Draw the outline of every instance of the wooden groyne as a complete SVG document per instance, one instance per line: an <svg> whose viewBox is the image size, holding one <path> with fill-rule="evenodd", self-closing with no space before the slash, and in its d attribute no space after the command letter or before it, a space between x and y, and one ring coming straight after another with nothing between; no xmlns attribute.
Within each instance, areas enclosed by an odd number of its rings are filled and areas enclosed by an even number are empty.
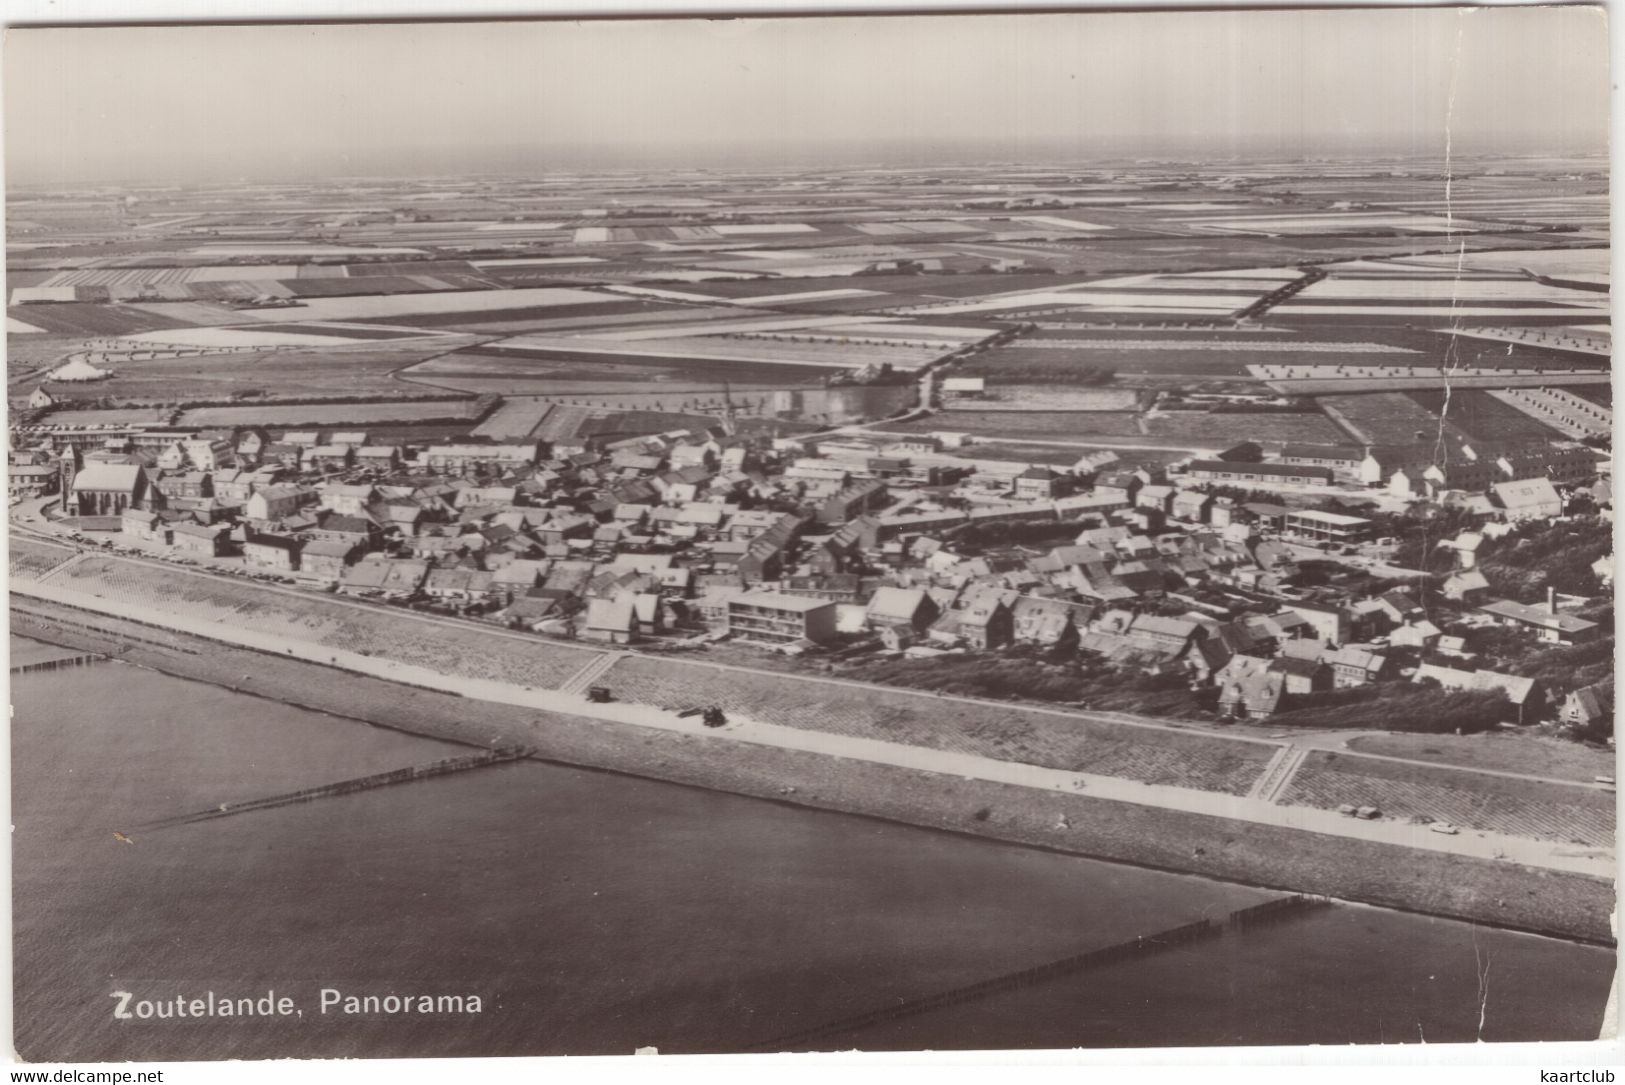
<svg viewBox="0 0 1625 1085"><path fill-rule="evenodd" d="M461 757L448 758L429 763L312 787L293 792L232 803L221 803L217 807L176 816L149 823L139 828L149 831L270 809L461 772L529 757L534 752L530 747L510 746Z"/></svg>
<svg viewBox="0 0 1625 1085"><path fill-rule="evenodd" d="M751 1046L748 1050L785 1051L798 1050L833 1036L927 1012L1033 986L1067 976L1082 973L1218 937L1228 930L1239 931L1265 924L1279 922L1313 908L1329 906L1330 899L1300 894L1272 900L1233 912L1221 922L1206 918L1152 935L1137 938L918 999L909 1000Z"/></svg>
<svg viewBox="0 0 1625 1085"><path fill-rule="evenodd" d="M1226 918L1225 925L1228 929L1240 931L1285 920L1305 911L1329 906L1332 902L1329 898L1305 894L1296 894L1291 896L1275 899L1233 912Z"/></svg>
<svg viewBox="0 0 1625 1085"><path fill-rule="evenodd" d="M82 655L10 666L9 673L13 675L24 675L93 665L111 661L107 657L96 655Z"/></svg>

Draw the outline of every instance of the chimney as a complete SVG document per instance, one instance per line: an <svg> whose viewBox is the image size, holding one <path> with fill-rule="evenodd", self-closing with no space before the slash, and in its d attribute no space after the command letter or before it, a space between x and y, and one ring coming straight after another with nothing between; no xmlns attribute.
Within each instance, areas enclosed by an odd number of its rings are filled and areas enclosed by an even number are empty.
<svg viewBox="0 0 1625 1085"><path fill-rule="evenodd" d="M1555 586L1548 586L1548 610L1551 615L1555 616L1557 613L1557 607Z"/></svg>

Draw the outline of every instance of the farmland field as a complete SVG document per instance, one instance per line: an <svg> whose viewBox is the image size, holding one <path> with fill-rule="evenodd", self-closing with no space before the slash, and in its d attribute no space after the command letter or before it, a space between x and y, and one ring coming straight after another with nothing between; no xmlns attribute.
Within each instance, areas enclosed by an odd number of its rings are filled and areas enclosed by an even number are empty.
<svg viewBox="0 0 1625 1085"><path fill-rule="evenodd" d="M438 381L449 378L495 381L564 381L584 383L635 381L747 381L768 384L797 384L817 380L829 374L828 368L784 365L761 365L744 361L725 361L653 355L624 355L533 350L486 345L477 351L463 351L437 357L402 374L406 378Z"/></svg>
<svg viewBox="0 0 1625 1085"><path fill-rule="evenodd" d="M1468 829L1597 847L1613 847L1615 829L1614 796L1595 789L1432 768L1318 751L1312 752L1281 795L1282 804L1334 809L1344 804L1376 806L1385 817L1398 820L1427 819L1443 821Z"/></svg>
<svg viewBox="0 0 1625 1085"><path fill-rule="evenodd" d="M361 340L387 340L407 338L422 338L421 334L415 331L383 327L360 327L352 325L326 324L286 324L278 326L278 331L288 333L301 333Z"/></svg>
<svg viewBox="0 0 1625 1085"><path fill-rule="evenodd" d="M145 424L158 424L164 422L168 412L162 408L152 407L128 407L101 409L70 409L53 411L44 421L52 425ZM104 388L107 382L97 382L95 388Z"/></svg>
<svg viewBox="0 0 1625 1085"><path fill-rule="evenodd" d="M1425 437L1438 433L1440 426L1449 426L1405 392L1378 392L1366 394L1323 396L1317 401L1335 418L1341 415L1356 432L1348 435L1361 443L1402 445L1416 443L1419 432Z"/></svg>
<svg viewBox="0 0 1625 1085"><path fill-rule="evenodd" d="M965 433L980 436L1018 438L1051 438L1082 441L1092 437L1136 437L1152 443L1136 425L1137 414L1130 412L1048 412L1030 411L1012 412L955 410L902 422L877 423L877 428L901 432L926 432L940 430Z"/></svg>
<svg viewBox="0 0 1625 1085"><path fill-rule="evenodd" d="M166 401L223 399L254 393L273 399L279 396L365 395L383 397L422 396L424 387L393 379L394 371L425 359L444 346L430 350L417 343L412 348L364 345L335 347L318 350L287 350L274 353L232 353L121 362L113 367L113 378L82 386L52 385L58 393L71 397L95 398L108 395L128 399Z"/></svg>
<svg viewBox="0 0 1625 1085"><path fill-rule="evenodd" d="M409 422L446 419L473 419L475 415L475 399L454 400L405 399L372 403L314 404L214 407L195 408L182 413L179 424L193 426L248 426L283 427L339 425L365 425L388 422Z"/></svg>
<svg viewBox="0 0 1625 1085"><path fill-rule="evenodd" d="M1329 419L1319 413L1215 413L1182 411L1149 416L1144 420L1151 436L1217 443L1250 440L1266 443L1303 442L1314 443L1337 443L1346 439L1342 430Z"/></svg>
<svg viewBox="0 0 1625 1085"><path fill-rule="evenodd" d="M125 335L138 332L187 327L183 321L171 319L133 307L87 303L58 303L12 306L7 309L7 315L50 334L69 335Z"/></svg>
<svg viewBox="0 0 1625 1085"><path fill-rule="evenodd" d="M1443 417L1456 428L1480 440L1493 441L1517 441L1527 439L1547 440L1563 436L1529 415L1481 390L1461 389L1447 393L1443 391L1414 391L1405 393L1426 411Z"/></svg>
<svg viewBox="0 0 1625 1085"><path fill-rule="evenodd" d="M576 317L608 317L648 313L675 314L672 319L682 319L683 310L676 306L657 302L620 299L612 295L593 295L601 300L578 304L538 305L520 307L487 309L472 313L465 311L420 313L409 313L396 317L373 317L359 319L357 323L387 323L429 328L476 324L527 322L550 319L564 319Z"/></svg>
<svg viewBox="0 0 1625 1085"><path fill-rule="evenodd" d="M943 404L944 411L1005 409L1018 410L1082 411L1133 411L1139 407L1143 393L1133 389L1101 387L1097 388L1060 385L999 383L990 387L987 395L981 399L946 399Z"/></svg>
<svg viewBox="0 0 1625 1085"><path fill-rule="evenodd" d="M603 679L623 699L673 709L716 703L729 713L779 725L927 747L1061 769L1232 794L1245 794L1275 751L1274 746L1034 712L1006 704L978 704L881 689L714 668L697 663L629 657L619 661Z"/></svg>

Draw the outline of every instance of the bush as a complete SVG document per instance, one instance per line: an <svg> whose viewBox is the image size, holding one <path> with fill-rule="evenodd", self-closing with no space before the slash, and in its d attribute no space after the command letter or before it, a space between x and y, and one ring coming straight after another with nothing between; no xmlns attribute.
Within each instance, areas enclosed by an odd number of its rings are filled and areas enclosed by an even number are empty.
<svg viewBox="0 0 1625 1085"><path fill-rule="evenodd" d="M1495 728L1507 714L1508 705L1503 695L1493 692L1449 692L1435 684L1386 683L1305 696L1293 702L1292 708L1269 717L1272 726L1338 729L1364 729L1426 733L1475 733Z"/></svg>

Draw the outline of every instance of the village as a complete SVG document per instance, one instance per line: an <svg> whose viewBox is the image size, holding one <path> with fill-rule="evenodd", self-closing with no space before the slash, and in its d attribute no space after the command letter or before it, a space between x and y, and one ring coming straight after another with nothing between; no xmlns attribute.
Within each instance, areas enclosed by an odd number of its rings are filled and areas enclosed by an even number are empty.
<svg viewBox="0 0 1625 1085"><path fill-rule="evenodd" d="M15 426L9 467L14 522L27 530L99 548L398 607L641 652L699 652L749 667L847 674L861 681L945 688L974 668L979 677L951 690L1232 724L1330 709L1381 727L1422 730L1550 724L1569 737L1612 741L1612 673L1554 666L1550 651L1583 651L1609 634L1611 553L1594 559L1589 584L1497 585L1480 555L1553 530L1585 530L1587 546L1607 539L1612 515L1607 453L1574 441L1491 446L1458 438L1391 447L1241 443L1171 462L1137 463L1133 449L1088 449L1071 466L979 458L975 439L947 430L896 437L853 427L787 437L741 432L732 415L674 430L663 414L555 408L547 439L392 445L359 430L49 425ZM1455 700L1407 701L1426 690Z"/></svg>

